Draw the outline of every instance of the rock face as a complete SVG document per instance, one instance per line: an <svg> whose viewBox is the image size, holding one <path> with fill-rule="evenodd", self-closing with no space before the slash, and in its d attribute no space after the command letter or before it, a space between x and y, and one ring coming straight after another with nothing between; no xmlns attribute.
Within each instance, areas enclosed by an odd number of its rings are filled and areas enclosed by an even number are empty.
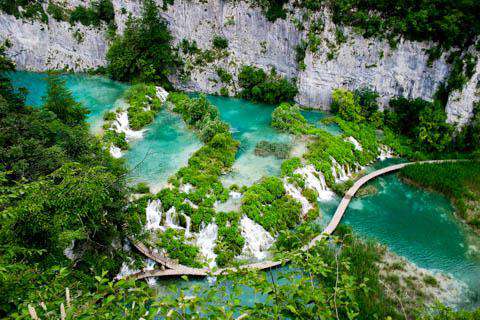
<svg viewBox="0 0 480 320"><path fill-rule="evenodd" d="M392 97L398 95L414 98L431 99L438 86L447 76L450 68L443 56L429 67L425 51L430 44L407 41L401 41L394 50L386 41L375 39L365 39L346 29L342 31L347 40L332 51L331 43L335 43L336 26L331 22L328 12L321 12L324 28L318 36L322 39L315 54L307 50L303 70L299 68L296 59L296 47L306 36L307 31L298 29L292 21L302 16L302 12L297 9L285 19L269 22L259 8L255 8L243 1L205 0L177 0L162 13L168 24L177 45L184 39L197 42L199 48L205 50L212 48L212 39L216 35L228 38L228 53L208 63L195 64L194 59L184 55L190 70L187 79L171 78L175 85L180 89L216 93L225 85L220 82L216 69L221 66L235 78L241 65L254 65L267 69L275 69L278 73L297 80L299 91L296 101L305 106L327 109L330 102L332 89L340 87L351 89L366 86L378 91L383 105ZM8 53L16 61L19 68L40 71L67 66L75 71L105 65L105 54L108 46L104 29L100 30L53 20L47 26L39 22L23 21L0 13L0 40L8 38L13 45ZM462 91L453 94L447 106L448 121L465 124L473 112L473 101L478 101L479 64L476 73ZM122 32L128 15L137 16L141 13L141 0L113 0L118 30ZM234 83L227 86L231 94L238 90ZM78 0L68 0L68 7L78 4ZM81 42L77 34L83 34ZM160 6L164 2L157 0Z"/></svg>
<svg viewBox="0 0 480 320"><path fill-rule="evenodd" d="M48 24L44 24L38 21L21 20L9 15L4 14L0 14L0 41L8 39L13 46L6 53L16 62L18 69L23 69L37 71L44 71L54 69L62 69L66 67L74 71L80 71L101 66L106 64L105 55L108 47L106 39L106 31L83 26L79 23L73 26L66 22L60 22L50 18Z"/></svg>

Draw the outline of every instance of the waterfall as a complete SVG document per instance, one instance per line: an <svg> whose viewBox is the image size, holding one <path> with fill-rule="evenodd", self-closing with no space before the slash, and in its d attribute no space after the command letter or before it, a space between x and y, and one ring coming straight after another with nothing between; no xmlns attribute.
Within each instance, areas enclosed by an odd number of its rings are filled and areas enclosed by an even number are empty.
<svg viewBox="0 0 480 320"><path fill-rule="evenodd" d="M379 148L380 155L378 157L379 160L382 161L386 159L391 158L394 156L392 151L388 146L382 145Z"/></svg>
<svg viewBox="0 0 480 320"><path fill-rule="evenodd" d="M76 257L73 250L74 249L75 241L76 240L72 240L70 245L64 249L64 254L68 259L72 261L75 260L75 256Z"/></svg>
<svg viewBox="0 0 480 320"><path fill-rule="evenodd" d="M302 206L302 215L306 215L309 210L314 208L313 207L309 202L302 194L300 190L293 185L287 182L287 180L285 177L284 181L284 185L286 193L296 200L300 202Z"/></svg>
<svg viewBox="0 0 480 320"><path fill-rule="evenodd" d="M268 232L260 225L256 223L245 215L243 215L240 221L241 234L245 241L241 256L244 257L253 257L258 260L262 260L268 257L268 250L272 245L274 243L274 239L269 232Z"/></svg>
<svg viewBox="0 0 480 320"><path fill-rule="evenodd" d="M136 269L132 269L131 266L132 261L127 262L125 261L124 261L118 274L116 275L114 279L117 280L119 280L129 276L130 275L134 274L139 272L141 270Z"/></svg>
<svg viewBox="0 0 480 320"><path fill-rule="evenodd" d="M146 229L149 230L161 229L160 222L161 224L162 214L162 208L161 201L157 199L158 200L149 201L146 208Z"/></svg>
<svg viewBox="0 0 480 320"><path fill-rule="evenodd" d="M200 252L208 262L210 268L216 266L216 261L215 263L216 255L214 252L215 243L218 235L218 226L214 222L210 222L206 227L201 228L201 229L197 236L196 243L200 250Z"/></svg>
<svg viewBox="0 0 480 320"><path fill-rule="evenodd" d="M122 152L120 148L112 144L111 143L109 150L110 154L112 157L117 159L122 157Z"/></svg>
<svg viewBox="0 0 480 320"><path fill-rule="evenodd" d="M156 89L156 95L161 101L163 103L165 102L169 94L163 87L157 86Z"/></svg>
<svg viewBox="0 0 480 320"><path fill-rule="evenodd" d="M178 229L184 229L179 225L178 214L175 207L171 207L165 214L165 227L169 228Z"/></svg>
<svg viewBox="0 0 480 320"><path fill-rule="evenodd" d="M128 141L142 139L144 130L142 130L136 131L131 129L129 125L129 120L127 111L121 111L123 112L118 112L116 115L116 119L113 123L112 128L118 133L125 133L126 140Z"/></svg>
<svg viewBox="0 0 480 320"><path fill-rule="evenodd" d="M333 178L334 176L335 180L336 183L345 181L349 179L349 177L346 172L344 167L337 162L333 157L330 157L332 162L332 167L331 167Z"/></svg>
<svg viewBox="0 0 480 320"><path fill-rule="evenodd" d="M198 205L195 204L188 199L187 198L182 202L186 204L187 204L194 209L198 209Z"/></svg>
<svg viewBox="0 0 480 320"><path fill-rule="evenodd" d="M363 151L363 149L361 145L354 137L350 136L346 138L345 137L344 141L349 142L353 144L355 149L359 151Z"/></svg>
<svg viewBox="0 0 480 320"><path fill-rule="evenodd" d="M189 238L191 235L191 231L190 233L191 227L191 218L187 215L182 212L182 214L185 219L186 223L185 232L184 234L185 238Z"/></svg>
<svg viewBox="0 0 480 320"><path fill-rule="evenodd" d="M191 189L192 191L194 187L189 183L185 183L187 184L183 184L179 187L179 191L185 193L190 193Z"/></svg>
<svg viewBox="0 0 480 320"><path fill-rule="evenodd" d="M154 270L155 264L156 264L155 261L152 260L148 258L144 261L146 262L146 266L143 269L143 271L149 271ZM155 286L157 283L157 282L156 278L152 277L150 277L146 279L147 284L151 287Z"/></svg>
<svg viewBox="0 0 480 320"><path fill-rule="evenodd" d="M300 174L304 179L305 183L305 187L311 189L315 190L318 194L318 200L323 201L327 201L333 198L334 194L328 187L325 181L324 175L320 172L316 171L315 167L312 165L308 165L304 167L294 170L294 174Z"/></svg>

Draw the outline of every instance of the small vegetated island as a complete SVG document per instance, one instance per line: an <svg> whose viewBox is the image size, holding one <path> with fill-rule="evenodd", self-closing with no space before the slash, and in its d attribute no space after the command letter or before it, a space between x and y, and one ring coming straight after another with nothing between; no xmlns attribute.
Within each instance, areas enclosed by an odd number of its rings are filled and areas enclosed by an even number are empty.
<svg viewBox="0 0 480 320"><path fill-rule="evenodd" d="M461 92L479 90L480 8L478 1L445 2L432 0L419 2L278 0L246 1L228 4L257 12L250 17L281 29L288 20L301 35L294 51L297 76L311 68L310 58L327 47L325 64L335 59L353 37L387 42L392 51L403 41L432 43L426 50L429 66L443 58L448 64L448 73L429 101L412 94L384 97L367 84L353 88L347 84L332 86L329 105L315 106L329 109L331 113L317 124L307 120L297 98L304 88L291 72L265 66L252 57L240 62L230 51L231 43L238 46L228 32L210 35L211 43L175 38L179 32L164 15L174 15L177 2L190 6L186 1L124 1L124 7L111 0L90 1L87 5L75 1L0 1L0 26L7 21L28 21L33 27L62 25L75 35L72 53L96 42L92 32L100 32L107 38L108 52L90 72L131 84L117 106L104 114L102 133L93 136L86 121L90 111L75 99L57 70L47 75L47 90L40 107L27 106L25 90L14 87L7 74L16 68L11 40L6 38L0 50L0 317L20 319L272 319L480 319L480 309L462 310L446 303L456 280L418 267L374 241L362 238L343 224L331 235L323 238L310 250L304 250L306 244L322 232L322 203L342 195L376 162L393 156L410 161L451 160L437 163L408 164L398 175L405 182L443 194L452 200L457 217L470 229L480 231L480 103L476 97L466 122L452 123L445 110ZM202 91L276 106L271 115L270 127L292 138L292 143L263 140L256 143L254 155L282 159L280 176L267 176L247 186L222 184L221 177L230 172L243 145L205 93L191 94L186 91ZM131 185L128 178L131 169L122 157L147 132L162 111L177 115L203 144L159 191L154 192L146 183ZM166 294L158 293L151 278L147 281L134 280L151 271L166 272L176 266L213 275L209 284L193 284L186 278ZM241 266L266 261L289 261L289 267L262 272ZM235 27L235 14L222 19L223 28ZM325 126L335 124L342 132L337 136L325 130ZM144 251L168 262L164 263L146 258ZM367 196L377 190L369 186L360 193ZM320 36L329 28L334 37ZM263 55L272 49L261 43ZM326 25L325 13L332 17ZM198 80L206 72L210 78ZM72 71L81 69L79 61Z"/></svg>

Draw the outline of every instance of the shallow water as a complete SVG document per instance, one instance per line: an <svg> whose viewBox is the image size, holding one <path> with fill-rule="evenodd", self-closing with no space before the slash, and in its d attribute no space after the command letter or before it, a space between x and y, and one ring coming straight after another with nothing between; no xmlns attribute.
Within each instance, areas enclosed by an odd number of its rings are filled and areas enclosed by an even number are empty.
<svg viewBox="0 0 480 320"><path fill-rule="evenodd" d="M232 172L222 177L222 183L227 186L234 184L241 185L250 185L264 176L278 176L280 173L280 167L283 160L278 159L273 156L261 157L254 154L255 147L257 143L263 140L271 142L293 143L292 136L281 133L270 126L271 118L271 114L275 108L275 105L257 104L241 99L221 97L217 96L207 96L209 101L219 108L221 119L229 124L232 130L234 138L240 142L240 148L235 162L232 168ZM327 115L319 111L302 111L302 113L310 123L314 124L327 130L332 133L337 134L339 129L336 125L330 125L326 126L318 122Z"/></svg>
<svg viewBox="0 0 480 320"><path fill-rule="evenodd" d="M480 294L480 240L454 217L454 209L449 200L442 195L417 188L402 182L395 173L375 179L369 183L377 188L378 192L371 195L353 199L346 212L342 222L352 227L359 235L376 239L381 243L386 245L394 252L406 258L420 267L449 274L466 283L472 290L471 303L478 305ZM336 198L326 203L319 203L327 221L333 215L340 200ZM393 161L387 161L383 164L391 164ZM382 167L381 163L375 167Z"/></svg>
<svg viewBox="0 0 480 320"><path fill-rule="evenodd" d="M184 123L180 117L164 109L162 109L156 117L154 123L148 127L142 139L131 143L129 151L125 153L125 159L132 170L130 176L133 182L146 182L150 185L154 192L159 190L176 171L187 164L188 160L193 153L202 146L201 142L192 131L188 130Z"/></svg>
<svg viewBox="0 0 480 320"><path fill-rule="evenodd" d="M87 121L91 124L92 129L95 133L100 129L102 117L105 111L114 108L117 102L122 96L128 85L99 76L93 76L77 74L67 74L60 76L66 80L67 88L72 91L74 98L90 110ZM43 104L42 97L46 94L47 84L45 80L47 75L43 73L38 73L19 71L13 73L9 73L9 77L16 88L23 87L28 89L29 93L26 97L26 104L32 106L39 107Z"/></svg>

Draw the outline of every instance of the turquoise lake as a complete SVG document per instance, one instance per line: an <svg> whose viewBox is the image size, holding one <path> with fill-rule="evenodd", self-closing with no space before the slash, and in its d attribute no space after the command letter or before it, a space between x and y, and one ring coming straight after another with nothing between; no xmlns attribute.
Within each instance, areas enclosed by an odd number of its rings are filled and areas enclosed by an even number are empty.
<svg viewBox="0 0 480 320"><path fill-rule="evenodd" d="M480 300L480 240L454 218L454 209L448 199L438 194L419 189L401 182L396 175L392 174L377 179L371 183L377 188L378 192L372 195L353 200L343 220L362 236L374 238L386 245L394 252L407 258L414 263L421 267L450 274L466 283L473 290L468 304L477 304ZM222 119L231 125L234 137L242 143L232 172L221 179L226 184L250 184L265 175L279 175L281 160L270 157L263 158L254 154L255 145L262 140L282 142L293 142L291 137L277 132L270 127L270 116L274 106L255 104L239 99L209 96L209 100L219 108ZM163 185L170 176L187 163L189 155L201 147L201 143L192 132L187 129L179 117L163 109L157 116L154 123L148 127L143 140L132 143L131 148L124 156L132 171L130 175L133 182L145 181L156 187ZM78 75L64 75L68 87L77 99L85 105L91 112L88 120L94 131L101 127L102 114L107 110L114 108L128 86L102 77ZM9 74L15 86L28 88L27 104L41 106L41 97L45 94L46 86L43 74L23 72ZM333 134L340 134L338 127L325 126L317 122L324 117L324 113L312 111L302 112L311 123L325 128ZM328 219L334 212L339 199L320 204L324 219ZM389 162L377 163L374 167L386 166Z"/></svg>

